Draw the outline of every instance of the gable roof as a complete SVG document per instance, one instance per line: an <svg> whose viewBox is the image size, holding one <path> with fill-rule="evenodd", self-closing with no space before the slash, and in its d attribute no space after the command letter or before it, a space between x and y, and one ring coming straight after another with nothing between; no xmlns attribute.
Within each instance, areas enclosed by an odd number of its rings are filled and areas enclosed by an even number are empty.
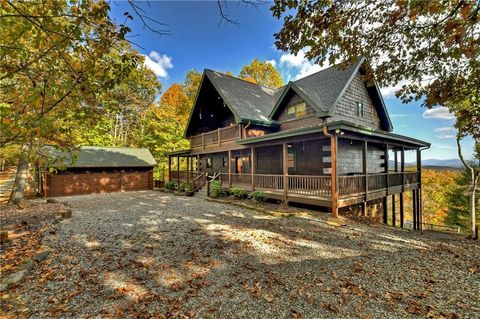
<svg viewBox="0 0 480 319"><path fill-rule="evenodd" d="M294 91L316 111L318 117L331 117L335 112L336 106L365 61L363 57L352 63L340 63L295 81L290 81L287 85L277 89L264 87L235 77L205 68L200 87L206 77L211 82L215 89L232 112L237 123L251 122L257 124L271 126L279 125L273 118L290 90ZM382 124L382 129L389 131L394 130L377 83L373 85L367 88L372 95ZM190 115L185 132L187 132L197 101L196 98Z"/></svg>
<svg viewBox="0 0 480 319"><path fill-rule="evenodd" d="M269 116L276 94L280 90L265 87L212 70L206 69L205 74L211 82L219 94L234 114L236 118L237 122L250 121L266 124L274 124Z"/></svg>
<svg viewBox="0 0 480 319"><path fill-rule="evenodd" d="M81 147L78 151L70 152L59 150L51 146L45 146L41 152L45 156L53 160L53 167L95 168L130 167L148 167L157 165L157 164L150 151L146 148L125 148L107 147L85 146Z"/></svg>

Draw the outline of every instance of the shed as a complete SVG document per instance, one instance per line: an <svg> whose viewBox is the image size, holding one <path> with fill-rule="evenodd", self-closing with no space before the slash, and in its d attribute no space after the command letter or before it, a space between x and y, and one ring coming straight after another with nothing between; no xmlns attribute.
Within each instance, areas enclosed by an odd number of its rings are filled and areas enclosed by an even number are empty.
<svg viewBox="0 0 480 319"><path fill-rule="evenodd" d="M46 197L53 197L99 193L131 191L148 190L153 189L153 168L157 163L148 149L144 148L124 148L85 146L74 152L61 151L52 147L45 147L42 153L51 163L47 166L54 169L43 172L43 192Z"/></svg>

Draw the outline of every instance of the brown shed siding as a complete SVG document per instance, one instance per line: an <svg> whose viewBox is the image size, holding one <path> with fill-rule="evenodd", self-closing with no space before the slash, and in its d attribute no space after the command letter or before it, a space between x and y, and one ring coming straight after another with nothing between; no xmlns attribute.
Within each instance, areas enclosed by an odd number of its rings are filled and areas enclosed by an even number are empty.
<svg viewBox="0 0 480 319"><path fill-rule="evenodd" d="M376 128L380 128L380 120L377 111L374 106L371 98L367 90L366 84L361 74L357 73L337 105L335 115L329 119L329 122L344 120ZM363 103L364 107L364 112L363 116L357 116L357 102Z"/></svg>
<svg viewBox="0 0 480 319"><path fill-rule="evenodd" d="M314 109L310 105L306 104L306 114L302 117L297 119L287 120L287 113L288 107L295 104L304 102L302 98L297 94L292 91L289 93L290 97L287 96L285 104L282 106L282 110L278 117L278 121L280 122L280 131L284 131L292 129L299 129L299 128L312 126L324 123L324 121L322 118L318 118Z"/></svg>
<svg viewBox="0 0 480 319"><path fill-rule="evenodd" d="M45 197L54 197L89 194L96 193L104 193L126 191L149 190L153 189L153 170L146 171L122 172L75 172L55 174L45 173Z"/></svg>

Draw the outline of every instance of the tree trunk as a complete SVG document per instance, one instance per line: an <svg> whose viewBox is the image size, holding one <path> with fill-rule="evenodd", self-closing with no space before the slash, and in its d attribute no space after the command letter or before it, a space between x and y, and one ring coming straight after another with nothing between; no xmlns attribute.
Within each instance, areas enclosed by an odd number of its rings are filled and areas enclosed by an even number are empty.
<svg viewBox="0 0 480 319"><path fill-rule="evenodd" d="M471 178L471 186L470 191L471 189L470 200L470 230L470 237L475 240L476 237L476 201L475 194L477 189L478 181L480 176L480 172L476 177L475 173L475 169L464 160L461 148L460 142L461 138L457 136L457 144L458 154L460 158L461 162L462 162L466 169L470 170Z"/></svg>
<svg viewBox="0 0 480 319"><path fill-rule="evenodd" d="M23 200L25 188L28 176L30 151L31 149L31 144L27 144L24 148L20 159L17 166L17 170L12 190L8 203L8 205L14 205L18 204Z"/></svg>

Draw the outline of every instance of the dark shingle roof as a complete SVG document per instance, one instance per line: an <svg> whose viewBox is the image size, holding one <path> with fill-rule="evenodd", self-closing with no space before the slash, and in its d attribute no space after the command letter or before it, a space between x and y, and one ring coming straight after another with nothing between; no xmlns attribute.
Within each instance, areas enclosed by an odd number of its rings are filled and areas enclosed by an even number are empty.
<svg viewBox="0 0 480 319"><path fill-rule="evenodd" d="M46 146L41 153L52 161L54 167L65 167L88 168L92 168L97 167L101 168L110 167L144 167L155 166L157 163L148 149L144 148L123 148L105 147L83 146L78 151L70 153L71 152L62 151L50 146Z"/></svg>
<svg viewBox="0 0 480 319"><path fill-rule="evenodd" d="M236 115L242 120L251 120L262 123L268 124L273 121L268 116L273 107L275 99L279 90L265 87L236 78L222 73L206 69L205 73L223 99Z"/></svg>
<svg viewBox="0 0 480 319"><path fill-rule="evenodd" d="M329 113L332 107L334 107L335 103L343 93L357 69L363 61L361 58L357 63L350 64L342 66L336 65L308 76L294 82L296 88L297 88L310 99L313 104L322 112Z"/></svg>

